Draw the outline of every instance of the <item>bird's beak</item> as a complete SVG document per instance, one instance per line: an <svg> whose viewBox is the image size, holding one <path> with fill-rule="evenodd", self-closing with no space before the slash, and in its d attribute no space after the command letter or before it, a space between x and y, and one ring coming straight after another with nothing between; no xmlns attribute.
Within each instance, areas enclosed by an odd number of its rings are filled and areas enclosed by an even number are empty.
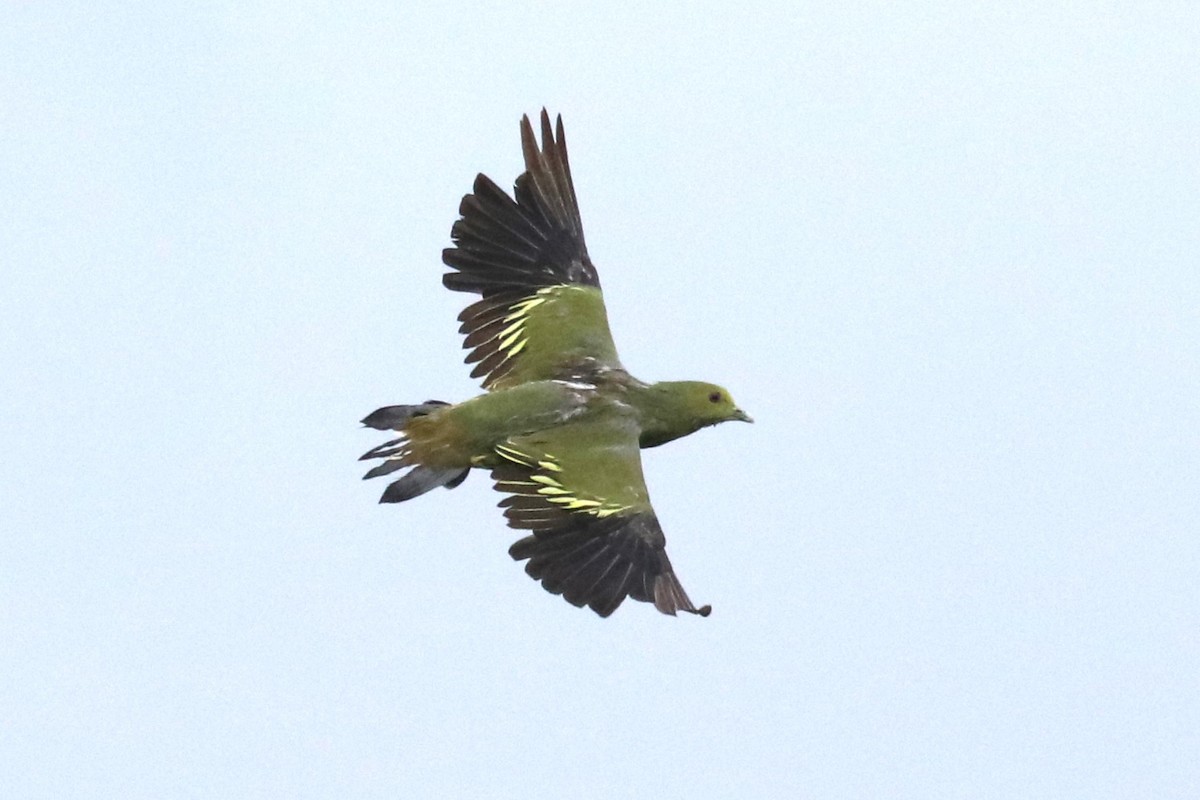
<svg viewBox="0 0 1200 800"><path fill-rule="evenodd" d="M749 423L753 423L754 420L747 414L739 408L735 408L730 418L733 420L743 421Z"/></svg>

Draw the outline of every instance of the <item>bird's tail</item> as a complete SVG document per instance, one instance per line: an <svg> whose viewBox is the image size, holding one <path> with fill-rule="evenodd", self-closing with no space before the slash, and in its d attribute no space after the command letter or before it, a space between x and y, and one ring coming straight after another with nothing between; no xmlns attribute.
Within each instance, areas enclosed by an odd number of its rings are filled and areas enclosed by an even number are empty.
<svg viewBox="0 0 1200 800"><path fill-rule="evenodd" d="M372 468L364 475L364 479L387 475L405 467L414 467L407 473L387 486L380 499L380 503L393 503L405 501L440 486L453 489L464 481L471 470L458 467L440 468L420 464L413 456L408 426L413 419L426 416L450 404L440 401L431 400L418 405L397 405L377 409L362 420L363 424L371 428L401 432L401 436L377 446L361 456L359 460L382 459L381 463Z"/></svg>

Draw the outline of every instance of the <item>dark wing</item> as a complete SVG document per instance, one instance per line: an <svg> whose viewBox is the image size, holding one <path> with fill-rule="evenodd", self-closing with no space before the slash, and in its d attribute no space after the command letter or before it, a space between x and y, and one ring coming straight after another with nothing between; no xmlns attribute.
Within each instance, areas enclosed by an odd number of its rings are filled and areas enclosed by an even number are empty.
<svg viewBox="0 0 1200 800"><path fill-rule="evenodd" d="M623 420L573 423L531 435L515 437L496 447L497 460L492 475L497 489L512 495L501 502L510 527L532 532L511 546L509 553L516 560L528 560L525 571L550 591L579 607L587 605L603 618L608 616L628 597L653 604L661 613L674 615L678 610L707 616L711 608L694 606L675 575L665 549L665 537L649 501L643 477L636 428Z"/></svg>
<svg viewBox="0 0 1200 800"><path fill-rule="evenodd" d="M464 196L451 234L455 246L443 251L443 262L455 271L442 276L446 288L482 295L482 299L466 308L459 317L470 363L478 362L471 377L482 377L485 388L500 388L533 380L574 377L599 367L621 367L610 332L596 270L588 256L569 165L561 116L553 132L545 109L541 115L542 146L539 150L528 116L521 118L521 135L526 171L516 179L514 200L485 175L478 175L471 194Z"/></svg>

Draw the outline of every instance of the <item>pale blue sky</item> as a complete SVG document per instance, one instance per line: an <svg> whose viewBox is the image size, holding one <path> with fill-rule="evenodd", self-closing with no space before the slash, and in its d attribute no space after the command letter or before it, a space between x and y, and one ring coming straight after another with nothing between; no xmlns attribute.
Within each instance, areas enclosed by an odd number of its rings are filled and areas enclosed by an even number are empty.
<svg viewBox="0 0 1200 800"><path fill-rule="evenodd" d="M433 11L360 3L64 4L26 2L0 6L0 363L4 376L0 471L0 777L12 798L658 797L663 798L1194 798L1200 795L1200 14L1195 3L1039 3L702 4L648 12L642 4L451 4ZM355 457L381 440L356 421L379 405L472 395L453 318L468 298L442 290L440 257L460 198L480 170L507 188L520 169L517 119L544 106L564 115L587 235L624 363L643 379L694 378L723 382L758 424L719 427L645 454L647 479L684 587L713 617L669 619L633 602L605 621L545 593L505 553L511 540L485 475L398 507L380 506Z"/></svg>

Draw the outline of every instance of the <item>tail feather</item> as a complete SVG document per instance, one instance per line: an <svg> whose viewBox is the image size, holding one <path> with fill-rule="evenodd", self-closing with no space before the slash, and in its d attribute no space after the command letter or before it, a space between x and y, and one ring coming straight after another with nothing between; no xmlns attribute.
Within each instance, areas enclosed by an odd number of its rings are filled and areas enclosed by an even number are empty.
<svg viewBox="0 0 1200 800"><path fill-rule="evenodd" d="M443 401L429 400L422 404L414 405L398 405L379 408L361 420L362 424L380 430L387 430L402 431L405 423L412 417L424 415L449 404Z"/></svg>
<svg viewBox="0 0 1200 800"><path fill-rule="evenodd" d="M380 503L397 503L413 498L440 486L452 489L461 484L469 474L469 468L433 468L416 463L412 456L410 441L405 430L409 421L416 417L424 416L450 404L441 401L429 400L422 404L388 406L376 410L362 420L363 425L379 430L398 431L405 435L376 446L363 455L359 460L383 459L383 462L370 469L363 477L369 479L390 474L405 467L413 467L408 473L388 485L380 499Z"/></svg>
<svg viewBox="0 0 1200 800"><path fill-rule="evenodd" d="M378 458L385 458L392 459L397 457L407 451L407 447L408 441L404 436L381 444L373 448L359 457L360 461Z"/></svg>
<svg viewBox="0 0 1200 800"><path fill-rule="evenodd" d="M363 477L364 480L386 475L390 474L406 466L400 459L388 459L369 470Z"/></svg>
<svg viewBox="0 0 1200 800"><path fill-rule="evenodd" d="M453 488L462 482L469 473L469 469L434 469L418 466L388 486L380 498L380 503L397 503L413 498L440 486Z"/></svg>
<svg viewBox="0 0 1200 800"><path fill-rule="evenodd" d="M465 481L470 471L469 469L464 469L458 476L443 484L444 488L451 489L455 488Z"/></svg>

